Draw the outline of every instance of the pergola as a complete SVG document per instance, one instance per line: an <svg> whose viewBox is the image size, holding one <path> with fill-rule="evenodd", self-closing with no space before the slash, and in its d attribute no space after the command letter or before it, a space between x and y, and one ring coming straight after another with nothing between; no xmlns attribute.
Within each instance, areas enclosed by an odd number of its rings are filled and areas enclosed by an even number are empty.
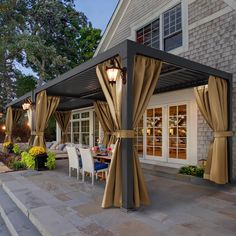
<svg viewBox="0 0 236 236"><path fill-rule="evenodd" d="M160 77L156 86L153 94L193 87L201 86L208 84L209 76L214 76L227 81L227 85L228 91L227 95L228 105L228 131L232 130L232 75L228 73L186 59L175 55L138 44L132 41L127 40L82 64L31 92L8 104L7 107L17 108L21 108L23 103L29 98L35 104L37 95L45 90L48 96L56 96L60 97L60 102L57 108L58 111L67 111L75 109L87 107L93 105L93 101L106 101L106 97L100 84L97 76L96 69L98 65L118 56L122 63L122 67L127 67L127 83L122 86L122 109L121 130L132 130L132 117L133 95L134 91L133 86L134 59L137 55L161 61L162 65ZM134 207L133 198L134 193L133 172L133 162L132 158L133 148L132 139L123 137L121 141L122 196L122 207L126 209L130 209ZM232 138L227 135L228 157L228 164L229 180L232 180Z"/></svg>

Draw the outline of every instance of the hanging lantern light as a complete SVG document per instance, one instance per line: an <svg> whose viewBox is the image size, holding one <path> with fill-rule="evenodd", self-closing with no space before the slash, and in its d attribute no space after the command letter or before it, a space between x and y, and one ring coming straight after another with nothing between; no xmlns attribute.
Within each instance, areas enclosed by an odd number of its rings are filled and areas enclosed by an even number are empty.
<svg viewBox="0 0 236 236"><path fill-rule="evenodd" d="M30 109L31 104L29 103L23 103L22 106L23 110L27 110Z"/></svg>
<svg viewBox="0 0 236 236"><path fill-rule="evenodd" d="M120 70L121 77L123 84L126 84L126 73L127 69L125 67L123 68L122 69L117 59L116 58L112 58L110 61L110 65L106 67L106 70L108 78L110 84L112 85L116 83L116 80L119 72Z"/></svg>

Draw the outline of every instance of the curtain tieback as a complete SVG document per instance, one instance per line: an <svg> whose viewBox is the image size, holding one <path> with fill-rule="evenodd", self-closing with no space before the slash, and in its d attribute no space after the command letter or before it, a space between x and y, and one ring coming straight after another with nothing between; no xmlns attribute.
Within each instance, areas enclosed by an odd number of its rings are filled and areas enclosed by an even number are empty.
<svg viewBox="0 0 236 236"><path fill-rule="evenodd" d="M218 131L214 132L214 138L228 137L233 136L233 131Z"/></svg>
<svg viewBox="0 0 236 236"><path fill-rule="evenodd" d="M44 136L44 132L36 132L36 135L39 136Z"/></svg>
<svg viewBox="0 0 236 236"><path fill-rule="evenodd" d="M11 132L5 132L5 135L11 135Z"/></svg>
<svg viewBox="0 0 236 236"><path fill-rule="evenodd" d="M33 131L32 130L31 135L36 135L36 133L37 132Z"/></svg>
<svg viewBox="0 0 236 236"><path fill-rule="evenodd" d="M107 131L109 132L104 132L106 136L107 135L115 135L113 134L115 133L111 132Z"/></svg>
<svg viewBox="0 0 236 236"><path fill-rule="evenodd" d="M118 138L135 138L135 131L133 130L118 130L112 134L114 135Z"/></svg>

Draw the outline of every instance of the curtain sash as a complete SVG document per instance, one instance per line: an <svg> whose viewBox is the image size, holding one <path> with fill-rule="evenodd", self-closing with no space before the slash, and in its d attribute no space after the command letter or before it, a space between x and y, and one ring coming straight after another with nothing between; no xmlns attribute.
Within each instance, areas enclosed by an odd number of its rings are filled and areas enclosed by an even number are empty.
<svg viewBox="0 0 236 236"><path fill-rule="evenodd" d="M229 137L233 136L233 131L217 131L213 133L214 137L214 138L218 138Z"/></svg>

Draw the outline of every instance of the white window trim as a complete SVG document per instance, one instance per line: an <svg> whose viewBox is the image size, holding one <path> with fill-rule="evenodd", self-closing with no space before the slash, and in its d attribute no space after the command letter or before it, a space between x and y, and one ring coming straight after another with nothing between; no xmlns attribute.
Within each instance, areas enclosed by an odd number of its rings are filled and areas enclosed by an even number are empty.
<svg viewBox="0 0 236 236"><path fill-rule="evenodd" d="M133 41L136 41L136 32L143 27L144 27L152 22L159 17L160 21L160 47L162 51L163 49L163 26L162 28L163 22L163 13L168 10L172 8L178 4L181 3L182 16L182 30L183 44L182 46L167 52L177 55L184 52L188 51L189 38L188 31L188 7L189 3L188 0L169 0L168 2L166 1L160 5L152 11L141 18L133 24L131 24L131 36L128 38Z"/></svg>

